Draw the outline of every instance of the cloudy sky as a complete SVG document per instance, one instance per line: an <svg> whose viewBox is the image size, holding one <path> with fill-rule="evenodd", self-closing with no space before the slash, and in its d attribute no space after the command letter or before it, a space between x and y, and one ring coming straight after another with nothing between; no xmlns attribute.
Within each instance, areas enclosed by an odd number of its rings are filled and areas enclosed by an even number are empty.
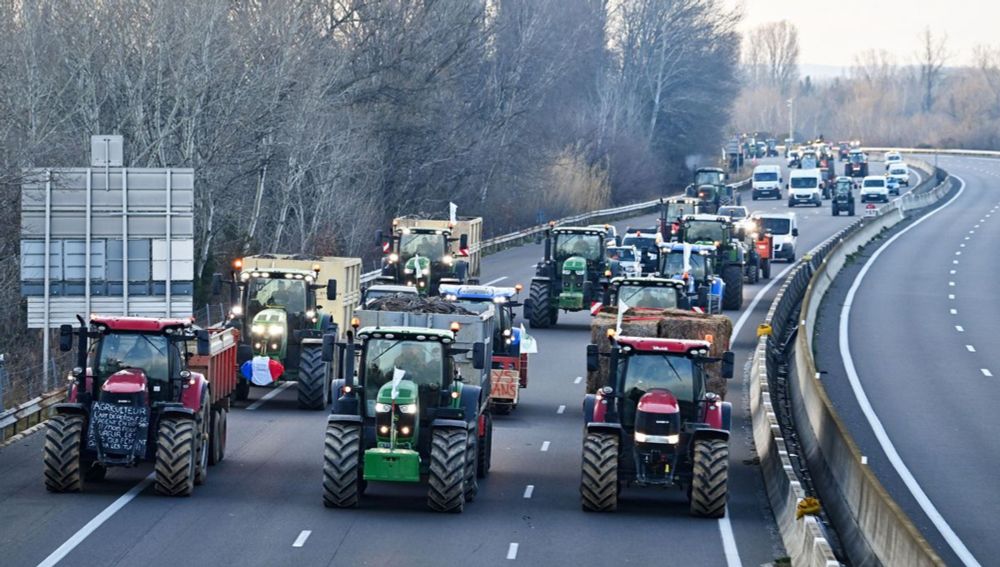
<svg viewBox="0 0 1000 567"><path fill-rule="evenodd" d="M855 53L868 49L883 49L895 53L899 63L910 63L919 44L918 33L928 25L934 34L945 33L950 54L949 65L962 65L971 63L973 47L978 44L1000 45L1000 0L835 0L827 2L808 0L724 0L735 6L742 6L744 14L742 29L747 30L765 22L787 19L798 27L801 50L800 62L804 64L846 66L852 64ZM849 20L851 13L858 17Z"/></svg>

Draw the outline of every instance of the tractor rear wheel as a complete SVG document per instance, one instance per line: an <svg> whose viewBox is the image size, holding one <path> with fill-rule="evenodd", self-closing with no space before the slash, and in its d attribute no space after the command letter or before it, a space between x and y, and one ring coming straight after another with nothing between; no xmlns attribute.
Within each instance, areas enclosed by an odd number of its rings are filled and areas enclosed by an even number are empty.
<svg viewBox="0 0 1000 567"><path fill-rule="evenodd" d="M551 300L548 287L545 282L532 282L531 284L529 297L532 304L531 306L529 323L532 328L547 328L553 326L556 320L559 312L555 311L555 318L553 314L554 311L551 306Z"/></svg>
<svg viewBox="0 0 1000 567"><path fill-rule="evenodd" d="M769 258L762 261L762 278L766 279L770 279L771 275L771 262L770 258Z"/></svg>
<svg viewBox="0 0 1000 567"><path fill-rule="evenodd" d="M209 465L217 465L224 459L227 434L228 411L224 408L217 408L212 411L212 419L210 443L209 456Z"/></svg>
<svg viewBox="0 0 1000 567"><path fill-rule="evenodd" d="M720 518L724 516L726 508L729 455L728 442L718 439L697 440L694 445L693 474L691 492L690 513L695 516L710 518Z"/></svg>
<svg viewBox="0 0 1000 567"><path fill-rule="evenodd" d="M342 508L357 507L360 501L362 474L360 462L361 442L361 429L358 425L338 423L332 423L327 426L324 445L323 498L324 506L331 508Z"/></svg>
<svg viewBox="0 0 1000 567"><path fill-rule="evenodd" d="M196 421L188 418L166 417L160 420L157 435L157 443L155 467L155 488L157 493L170 496L188 496L192 493L195 482L196 454Z"/></svg>
<svg viewBox="0 0 1000 567"><path fill-rule="evenodd" d="M235 401L244 401L248 400L250 391L250 381L241 376L238 376L236 386L233 395Z"/></svg>
<svg viewBox="0 0 1000 567"><path fill-rule="evenodd" d="M82 490L83 476L83 464L81 460L82 443L85 419L83 415L61 414L50 419L47 424L43 455L45 484L47 490L54 492L77 492Z"/></svg>
<svg viewBox="0 0 1000 567"><path fill-rule="evenodd" d="M462 512L464 508L464 485L466 464L467 432L460 429L446 429L440 428L433 430L430 455L429 476L428 506L435 511L444 512Z"/></svg>
<svg viewBox="0 0 1000 567"><path fill-rule="evenodd" d="M479 489L477 477L479 452L478 448L479 444L479 439L475 429L467 434L465 479L464 480L464 495L466 503L474 501Z"/></svg>
<svg viewBox="0 0 1000 567"><path fill-rule="evenodd" d="M300 359L298 378L298 404L301 409L321 410L325 408L329 393L330 383L328 379L327 364L322 359L322 349L317 346L311 346L302 345Z"/></svg>
<svg viewBox="0 0 1000 567"><path fill-rule="evenodd" d="M477 463L477 474L478 478L487 478L491 465L493 427L492 414L488 412L484 414L485 426L485 434L478 444L477 449L479 453Z"/></svg>
<svg viewBox="0 0 1000 567"><path fill-rule="evenodd" d="M617 435L605 433L588 433L585 438L583 444L582 471L580 488L583 511L608 512L617 510L618 496L618 463L619 441Z"/></svg>
<svg viewBox="0 0 1000 567"><path fill-rule="evenodd" d="M737 310L741 309L743 301L742 295L743 287L743 276L741 266L737 265L731 265L723 268L722 277L725 285L722 309L733 310Z"/></svg>
<svg viewBox="0 0 1000 567"><path fill-rule="evenodd" d="M203 485L207 478L209 461L210 458L211 408L206 398L196 419L196 451L195 474L195 485Z"/></svg>

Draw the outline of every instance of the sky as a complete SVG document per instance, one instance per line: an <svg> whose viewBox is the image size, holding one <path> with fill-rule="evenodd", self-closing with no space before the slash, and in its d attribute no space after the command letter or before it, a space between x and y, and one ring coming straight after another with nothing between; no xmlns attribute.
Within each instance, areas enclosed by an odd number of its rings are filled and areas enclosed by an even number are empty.
<svg viewBox="0 0 1000 567"><path fill-rule="evenodd" d="M919 34L927 25L935 35L942 33L947 34L948 65L967 65L972 63L973 47L978 44L990 44L1000 48L1000 0L835 0L828 2L805 0L724 0L732 6L742 6L744 15L741 31L749 30L763 23L785 19L795 24L799 30L800 64L807 65L851 66L855 53L869 49L884 49L894 54L899 64L911 64L919 45ZM852 13L859 17L848 18Z"/></svg>

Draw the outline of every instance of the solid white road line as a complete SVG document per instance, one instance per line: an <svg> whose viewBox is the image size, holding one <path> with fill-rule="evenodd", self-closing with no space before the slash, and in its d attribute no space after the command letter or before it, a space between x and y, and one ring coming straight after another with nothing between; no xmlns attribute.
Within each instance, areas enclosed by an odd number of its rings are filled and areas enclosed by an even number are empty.
<svg viewBox="0 0 1000 567"><path fill-rule="evenodd" d="M285 382L278 386L258 400L249 405L246 410L250 411L258 409L262 405L279 394L290 386L295 382Z"/></svg>
<svg viewBox="0 0 1000 567"><path fill-rule="evenodd" d="M964 192L966 185L963 179L953 175L961 183L957 194L944 204L920 218L893 236L876 250L861 269L851 286L841 310L839 325L839 338L842 361L856 399L884 453L919 505L964 565L979 566L978 562L933 504L906 466L873 408L862 385L851 355L849 331L850 325L850 314L854 299L866 275L879 256L900 237L955 202Z"/></svg>
<svg viewBox="0 0 1000 567"><path fill-rule="evenodd" d="M503 276L501 277L500 277L485 283L485 284L482 285L488 286L493 285L500 282L505 280L508 279L507 276Z"/></svg>
<svg viewBox="0 0 1000 567"><path fill-rule="evenodd" d="M293 547L298 548L302 548L311 534L311 530L302 530L292 545Z"/></svg>
<svg viewBox="0 0 1000 567"><path fill-rule="evenodd" d="M557 409L557 414L563 414L566 408L566 406L564 405L560 405Z"/></svg>
<svg viewBox="0 0 1000 567"><path fill-rule="evenodd" d="M970 352L976 352L976 351L973 345L966 345L967 350Z"/></svg>
<svg viewBox="0 0 1000 567"><path fill-rule="evenodd" d="M982 374L986 377L991 377L993 376L990 370L986 369L987 368L982 368L981 370Z"/></svg>
<svg viewBox="0 0 1000 567"><path fill-rule="evenodd" d="M506 559L511 560L515 560L518 552L519 544L515 542L509 543L508 553L507 551Z"/></svg>
<svg viewBox="0 0 1000 567"><path fill-rule="evenodd" d="M541 446L540 450L543 452L547 452L550 446L550 442L548 441L544 441Z"/></svg>
<svg viewBox="0 0 1000 567"><path fill-rule="evenodd" d="M964 328L962 326L958 325L955 326L956 331L960 332L964 332Z"/></svg>
<svg viewBox="0 0 1000 567"><path fill-rule="evenodd" d="M155 473L151 473L144 479L102 511L41 562L37 567L51 567L57 564L90 535L153 482Z"/></svg>
<svg viewBox="0 0 1000 567"><path fill-rule="evenodd" d="M523 494L523 498L528 499L532 497L534 486L529 484L526 487Z"/></svg>

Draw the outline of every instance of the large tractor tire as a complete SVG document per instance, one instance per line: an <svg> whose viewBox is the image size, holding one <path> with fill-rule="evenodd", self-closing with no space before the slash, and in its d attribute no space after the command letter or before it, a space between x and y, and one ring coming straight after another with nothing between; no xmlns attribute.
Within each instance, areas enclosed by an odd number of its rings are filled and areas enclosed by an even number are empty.
<svg viewBox="0 0 1000 567"><path fill-rule="evenodd" d="M206 399L203 400L202 409L200 410L196 419L196 450L195 473L195 485L202 485L207 479L210 456L211 412L211 407L208 400L206 391Z"/></svg>
<svg viewBox="0 0 1000 567"><path fill-rule="evenodd" d="M329 397L330 382L328 378L327 363L322 360L322 349L317 346L309 346L303 345L301 350L298 377L298 406L303 409L322 410L327 406L326 401Z"/></svg>
<svg viewBox="0 0 1000 567"><path fill-rule="evenodd" d="M555 325L558 318L558 310L552 308L548 287L544 282L532 282L529 295L531 304L529 323L532 328L547 328Z"/></svg>
<svg viewBox="0 0 1000 567"><path fill-rule="evenodd" d="M238 376L236 386L233 395L235 401L246 401L249 399L250 387L250 382L241 376Z"/></svg>
<svg viewBox="0 0 1000 567"><path fill-rule="evenodd" d="M467 433L466 458L466 463L464 483L464 497L466 502L473 502L478 493L479 487L477 479L479 451L478 452L479 439L475 429Z"/></svg>
<svg viewBox="0 0 1000 567"><path fill-rule="evenodd" d="M724 516L726 508L729 453L728 442L718 439L697 440L694 445L693 474L691 492L690 513L695 516L710 518L720 518Z"/></svg>
<svg viewBox="0 0 1000 567"><path fill-rule="evenodd" d="M195 480L196 458L197 449L196 442L196 421L188 418L168 417L160 419L157 435L157 443L155 467L155 489L158 494L170 496L189 496L193 491Z"/></svg>
<svg viewBox="0 0 1000 567"><path fill-rule="evenodd" d="M432 434L429 473L428 506L435 511L459 513L463 511L465 499L465 489L467 438L467 432L460 429L434 429Z"/></svg>
<svg viewBox="0 0 1000 567"><path fill-rule="evenodd" d="M582 469L580 490L583 510L597 512L610 512L617 510L618 498L618 463L619 441L617 435L605 433L588 433L584 439L583 446Z"/></svg>
<svg viewBox="0 0 1000 567"><path fill-rule="evenodd" d="M491 466L492 448L493 426L492 414L488 412L484 414L485 426L485 435L479 442L477 446L478 455L477 464L477 478L484 478L488 476Z"/></svg>
<svg viewBox="0 0 1000 567"><path fill-rule="evenodd" d="M81 459L82 443L85 419L83 415L61 414L50 419L47 424L43 455L45 484L47 490L54 492L77 492L82 490L84 468Z"/></svg>
<svg viewBox="0 0 1000 567"><path fill-rule="evenodd" d="M771 258L762 261L762 265L761 270L763 279L771 279Z"/></svg>
<svg viewBox="0 0 1000 567"><path fill-rule="evenodd" d="M722 308L728 310L738 310L742 308L743 299L742 295L743 287L743 276L741 266L737 265L731 265L723 269L722 277L725 284L723 303Z"/></svg>
<svg viewBox="0 0 1000 567"><path fill-rule="evenodd" d="M224 408L217 408L212 411L212 419L210 439L209 460L209 464L215 466L224 460L227 437L228 419L228 410Z"/></svg>
<svg viewBox="0 0 1000 567"><path fill-rule="evenodd" d="M362 473L360 461L361 445L361 427L353 424L332 423L327 426L324 445L323 496L324 507L333 508L358 507L362 490Z"/></svg>

